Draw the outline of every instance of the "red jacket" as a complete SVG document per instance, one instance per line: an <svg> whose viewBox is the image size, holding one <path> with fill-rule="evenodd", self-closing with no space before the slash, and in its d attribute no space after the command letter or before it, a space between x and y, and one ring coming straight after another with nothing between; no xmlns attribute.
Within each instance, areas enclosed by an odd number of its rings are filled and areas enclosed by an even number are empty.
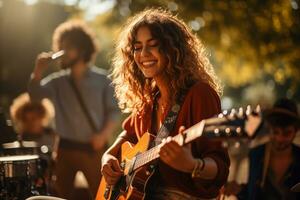
<svg viewBox="0 0 300 200"><path fill-rule="evenodd" d="M216 161L218 168L218 173L214 180L205 180L200 178L194 179L191 178L191 174L178 171L170 167L163 162L159 162L158 172L155 177L156 177L158 183L164 186L178 189L181 191L194 196L205 198L214 198L219 194L219 190L225 183L228 177L230 161L228 155L227 150L224 149L219 142L203 137L201 137L192 142L192 152L194 157L210 157ZM204 119L209 118L221 112L220 99L216 92L208 85L204 83L198 82L191 87L186 95L180 111L178 115L174 130L170 134L170 136L175 136L178 132L179 126L184 126L188 128ZM151 132L151 126L152 106L147 107L144 111L139 114L129 116L123 123L123 127L129 135L132 135L133 140L137 140L146 132ZM157 133L151 133L155 135Z"/></svg>

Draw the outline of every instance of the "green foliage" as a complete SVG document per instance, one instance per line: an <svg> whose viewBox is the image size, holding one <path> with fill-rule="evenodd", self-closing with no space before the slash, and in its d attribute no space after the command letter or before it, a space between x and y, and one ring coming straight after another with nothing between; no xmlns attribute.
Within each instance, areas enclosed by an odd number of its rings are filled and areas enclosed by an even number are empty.
<svg viewBox="0 0 300 200"><path fill-rule="evenodd" d="M176 1L172 2L168 1L148 0L135 0L129 1L119 0L107 19L106 24L110 24L110 27L116 28L126 20L126 18L146 8L158 6L173 10L190 25L206 45L217 72L223 81L227 88L237 88L247 86L257 81L263 81L273 80L276 86L286 85L290 97L299 97L300 57L300 5L299 0L280 0L276 1L268 0L263 1L257 0L250 0L246 1L234 0L220 1L202 0Z"/></svg>
<svg viewBox="0 0 300 200"><path fill-rule="evenodd" d="M115 39L120 28L127 18L138 12L151 7L161 7L171 10L189 24L205 45L217 72L225 86L224 94L231 97L237 103L252 101L245 93L255 96L255 92L265 84L271 85L272 90L275 96L288 96L300 101L300 44L300 0L243 0L226 0L222 1L210 0L176 0L172 1L164 0L116 0L115 7L87 22L95 31L99 41L100 51L95 63L102 68L109 68L111 63L111 56L113 52ZM1 92L0 105L8 106L13 97L26 90L27 81L33 68L35 57L40 51L49 51L51 47L51 39L53 31L58 24L69 18L84 18L86 11L79 7L81 3L89 0L77 0L73 6L66 6L64 0L39 0L37 4L28 6L21 0L0 0L1 43L0 78Z"/></svg>

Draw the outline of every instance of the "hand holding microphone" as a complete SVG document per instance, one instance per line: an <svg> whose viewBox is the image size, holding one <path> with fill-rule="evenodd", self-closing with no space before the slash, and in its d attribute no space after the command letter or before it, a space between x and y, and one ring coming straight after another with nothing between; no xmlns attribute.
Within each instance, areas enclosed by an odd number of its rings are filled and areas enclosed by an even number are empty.
<svg viewBox="0 0 300 200"><path fill-rule="evenodd" d="M61 50L57 52L52 54L51 57L52 60L55 60L61 57L65 54L65 51L63 50Z"/></svg>
<svg viewBox="0 0 300 200"><path fill-rule="evenodd" d="M64 49L54 53L48 52L43 52L38 55L35 62L35 68L33 74L33 78L38 81L41 80L42 76L42 73L48 68L49 64L49 63L62 57L65 53Z"/></svg>

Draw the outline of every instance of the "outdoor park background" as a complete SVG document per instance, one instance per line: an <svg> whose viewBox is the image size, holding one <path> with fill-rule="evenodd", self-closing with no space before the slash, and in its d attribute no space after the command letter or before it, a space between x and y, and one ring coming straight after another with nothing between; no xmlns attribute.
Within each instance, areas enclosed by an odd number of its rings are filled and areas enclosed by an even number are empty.
<svg viewBox="0 0 300 200"><path fill-rule="evenodd" d="M260 104L264 108L271 106L278 97L287 97L293 99L299 104L300 96L300 0L226 0L222 1L206 0L175 0L171 1L163 0L0 0L0 108L9 116L9 107L15 97L26 91L28 80L33 69L36 56L43 51L51 51L52 34L56 26L69 19L78 18L85 20L96 33L100 48L100 52L97 56L96 65L103 68L109 69L115 40L121 26L128 17L148 7L162 7L170 10L182 18L201 39L206 47L213 65L224 86L224 92L222 97L222 109L245 107L249 104L254 105ZM232 161L231 171L234 171L229 178L244 182L247 166L244 159L247 154L248 143L232 143L231 155ZM54 65L49 72L59 70ZM241 165L240 172L236 172Z"/></svg>
<svg viewBox="0 0 300 200"><path fill-rule="evenodd" d="M264 106L270 106L276 98L285 96L300 101L300 8L300 0L249 0L245 1L233 0L222 1L198 0L173 1L159 0L0 0L0 106L7 112L13 99L21 93L26 91L27 83L34 66L35 57L39 52L51 50L51 37L54 30L57 25L71 18L80 18L84 20L96 31L101 52L97 56L96 65L109 70L114 42L119 29L125 20L133 14L146 8L159 6L171 10L184 20L201 39L206 46L212 63L224 86L224 92L222 98L222 107L225 109L259 103Z"/></svg>

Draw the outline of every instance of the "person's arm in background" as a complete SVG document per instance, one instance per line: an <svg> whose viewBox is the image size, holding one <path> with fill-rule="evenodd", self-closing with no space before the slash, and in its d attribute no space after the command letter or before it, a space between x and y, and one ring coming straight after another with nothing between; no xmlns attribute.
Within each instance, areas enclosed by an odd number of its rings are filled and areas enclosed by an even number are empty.
<svg viewBox="0 0 300 200"><path fill-rule="evenodd" d="M106 122L103 128L100 133L94 134L94 135L91 140L92 145L95 150L101 150L113 135L113 132L117 129L115 128L119 125L120 115L120 110L119 110L116 98L114 96L114 90L112 86L109 84L111 83L107 78L106 81L106 87L104 91L103 90L104 105L104 109L106 114L105 119L106 117Z"/></svg>
<svg viewBox="0 0 300 200"><path fill-rule="evenodd" d="M100 133L98 133L94 134L91 140L92 145L95 151L96 150L101 150L107 143L109 139L113 134L113 133L116 129L119 123L116 121L111 120L107 121L104 127Z"/></svg>
<svg viewBox="0 0 300 200"><path fill-rule="evenodd" d="M43 52L37 56L35 63L35 66L28 85L28 91L30 96L32 100L37 101L39 101L45 98L53 99L54 91L54 87L52 81L52 76L50 76L42 80L44 71L47 69L51 60L51 55L52 54Z"/></svg>

